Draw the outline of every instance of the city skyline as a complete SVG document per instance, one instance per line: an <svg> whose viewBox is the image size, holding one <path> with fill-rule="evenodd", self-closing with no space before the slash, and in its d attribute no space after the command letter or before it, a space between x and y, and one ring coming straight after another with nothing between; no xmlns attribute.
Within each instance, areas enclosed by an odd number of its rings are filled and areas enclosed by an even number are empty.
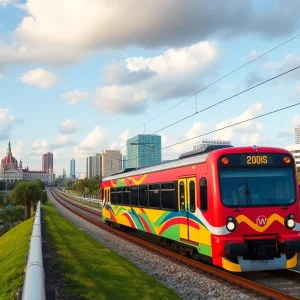
<svg viewBox="0 0 300 300"><path fill-rule="evenodd" d="M164 160L174 159L194 145L193 137L201 135L205 138L231 140L233 145L260 145L284 147L294 144L294 128L300 124L299 109L289 109L213 133L205 134L246 119L250 119L285 106L296 104L300 98L299 69L219 104L215 104L240 92L300 65L299 36L259 58L264 53L283 43L297 34L300 15L300 6L295 2L276 1L270 9L270 1L260 0L238 2L229 10L227 1L220 1L213 9L208 1L177 1L175 6L183 13L171 22L169 16L175 5L167 1L157 1L147 9L147 18L141 18L139 13L133 15L128 5L120 2L116 7L109 1L87 1L83 4L75 3L71 5L65 0L58 6L56 1L44 0L49 10L44 11L37 1L0 0L0 86L2 93L0 103L0 152L6 151L7 141L10 136L16 155L26 162L31 169L40 169L40 156L51 151L54 156L54 172L60 173L64 166L69 174L71 156L75 159L77 172L85 172L85 158L104 149L119 150L125 155L126 140L138 134L159 133L162 137L162 147L171 146L161 151ZM256 58L258 59L219 81L218 79ZM123 23L119 15L132 17L132 22ZM73 11L80 12L81 17L74 24ZM165 31L157 30L157 24L166 29ZM104 18L102 11L112 11ZM68 15L63 11L62 6L69 10ZM185 140L189 142L170 146ZM92 15L89 6L94 5ZM243 15L243 25L239 24ZM140 10L144 5L137 5Z"/></svg>

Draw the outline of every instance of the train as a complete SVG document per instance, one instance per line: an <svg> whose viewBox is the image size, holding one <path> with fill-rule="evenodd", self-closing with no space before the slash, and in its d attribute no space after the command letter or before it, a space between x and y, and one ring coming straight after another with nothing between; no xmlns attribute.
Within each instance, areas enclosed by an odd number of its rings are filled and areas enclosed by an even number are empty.
<svg viewBox="0 0 300 300"><path fill-rule="evenodd" d="M262 147L254 146L236 147L224 145L209 145L180 155L178 159L156 165L138 169L128 170L103 178L100 187L100 193L103 200L102 221L115 227L122 227L145 232L156 236L164 246L177 252L214 265L232 272L243 272L294 268L297 263L300 250L300 211L296 164L293 156L288 150L272 147Z"/></svg>

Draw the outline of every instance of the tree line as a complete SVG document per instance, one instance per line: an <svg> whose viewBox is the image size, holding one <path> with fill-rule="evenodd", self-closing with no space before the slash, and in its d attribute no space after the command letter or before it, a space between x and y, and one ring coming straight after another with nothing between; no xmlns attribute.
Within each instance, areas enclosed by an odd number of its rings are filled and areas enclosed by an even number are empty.
<svg viewBox="0 0 300 300"><path fill-rule="evenodd" d="M70 180L66 180L64 184L64 188L67 190L72 191L78 196L85 197L92 197L99 198L100 196L100 190L101 178L99 177L95 177L93 178L86 178L81 180L77 180L76 182Z"/></svg>

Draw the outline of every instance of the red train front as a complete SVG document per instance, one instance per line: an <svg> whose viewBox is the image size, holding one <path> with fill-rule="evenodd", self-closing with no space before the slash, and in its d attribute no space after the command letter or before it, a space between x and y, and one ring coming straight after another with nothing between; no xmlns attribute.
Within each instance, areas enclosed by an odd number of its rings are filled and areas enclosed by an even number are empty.
<svg viewBox="0 0 300 300"><path fill-rule="evenodd" d="M206 160L208 182L214 183L208 190L208 196L213 202L207 212L202 212L202 216L212 225L211 232L212 262L228 270L236 272L264 270L292 268L298 263L297 254L300 250L300 235L299 198L295 164L293 156L287 151L279 148L255 147L227 148L210 153Z"/></svg>

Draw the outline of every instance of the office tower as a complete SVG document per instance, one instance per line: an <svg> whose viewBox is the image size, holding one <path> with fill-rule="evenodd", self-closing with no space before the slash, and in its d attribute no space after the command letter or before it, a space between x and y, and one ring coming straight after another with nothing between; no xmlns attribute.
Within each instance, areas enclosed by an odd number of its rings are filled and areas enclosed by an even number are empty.
<svg viewBox="0 0 300 300"><path fill-rule="evenodd" d="M49 171L49 169L53 170L53 154L48 152L48 153L42 155L42 171L47 172Z"/></svg>
<svg viewBox="0 0 300 300"><path fill-rule="evenodd" d="M161 153L161 136L154 134L140 134L126 141L127 150L126 156L127 160L126 165L127 168L138 168L145 167L161 163L162 156Z"/></svg>

